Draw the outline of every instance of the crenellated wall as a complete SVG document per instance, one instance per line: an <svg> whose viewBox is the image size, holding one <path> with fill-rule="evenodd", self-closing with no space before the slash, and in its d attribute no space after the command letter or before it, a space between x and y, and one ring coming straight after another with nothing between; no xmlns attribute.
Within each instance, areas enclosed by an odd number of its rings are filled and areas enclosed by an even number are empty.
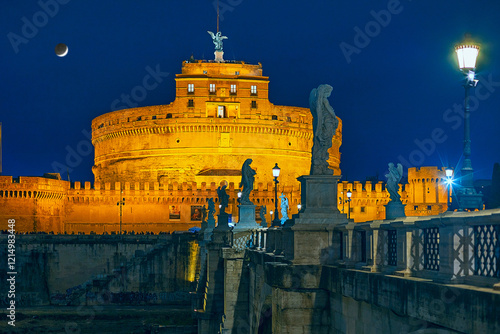
<svg viewBox="0 0 500 334"><path fill-rule="evenodd" d="M445 211L447 208L447 186L444 181L446 179L445 168L439 169L435 166L428 166L430 167L412 168L408 168L408 175L409 191L407 195L409 204L405 210L408 216L420 216L435 215Z"/></svg>
<svg viewBox="0 0 500 334"><path fill-rule="evenodd" d="M14 180L10 177L0 177L0 230L7 230L7 219L16 219L16 232L92 233L118 233L120 229L120 207L116 204L123 199L121 227L122 231L147 232L167 232L187 230L191 227L201 225L201 218L192 216L196 208L207 206L208 198L213 198L216 203L216 209L218 214L217 183L174 182L166 184L143 182L109 182L103 183L75 182L71 189L68 181L57 180L40 177L23 177ZM250 197L259 212L262 205L267 205L266 222L272 221L270 213L274 208L274 184L270 182L266 184L258 183ZM300 202L300 189L292 186L284 186L279 189L285 193L290 203L290 215L298 212L297 206ZM236 222L238 218L237 197L238 190L233 182L229 182L227 189L230 199L226 212L232 214L232 221ZM174 211L178 212L179 216L173 215Z"/></svg>
<svg viewBox="0 0 500 334"><path fill-rule="evenodd" d="M69 182L54 179L39 177L21 177L14 179L10 176L0 176L0 229L7 229L7 219L16 219L16 229L20 231L51 231L58 233L64 232L65 202L69 187Z"/></svg>
<svg viewBox="0 0 500 334"><path fill-rule="evenodd" d="M0 229L7 229L7 219L16 219L16 229L21 232L41 231L59 233L85 232L106 233L120 232L120 210L116 203L125 198L125 204L122 208L122 231L149 232L164 232L186 230L194 226L200 226L201 219L192 219L193 210L207 204L207 199L212 198L218 203L217 188L219 184L215 182L173 182L169 183L151 182L94 182L74 183L73 187L66 181L37 177L22 177L15 179L9 176L0 176ZM437 214L446 210L446 187L443 183L444 171L432 166L408 169L408 184L400 186L401 201L406 205L405 210L407 216L423 216ZM338 208L341 213L347 213L350 205L350 218L357 222L385 219L385 205L391 200L383 182L373 183L369 181L364 182L343 182L338 184ZM272 218L270 212L274 210L274 184L270 182L265 183L259 182L251 195L259 213L262 205L267 205L266 222L271 222ZM232 221L236 222L238 218L237 197L239 180L231 183L227 177L220 177L220 182L228 182L229 205L225 212L232 214ZM281 186L284 182L280 184L279 192L283 191L289 200L290 207L289 216L298 212L297 206L300 202L300 186ZM346 202L348 189L352 192L351 203ZM179 212L179 217L170 214L174 210ZM259 223L261 215L257 215Z"/></svg>
<svg viewBox="0 0 500 334"><path fill-rule="evenodd" d="M439 169L435 166L428 166L430 167L408 168L408 183L404 184L400 184L399 194L401 195L401 200L405 207L405 212L406 216L422 216L435 215L446 211L447 207L447 196L446 198L447 187L444 182L445 178L445 168ZM385 183L381 181L375 184L369 181L363 183L356 181L352 183L345 181L338 184L338 208L341 213L347 213L350 205L350 218L357 222L362 222L385 219L385 205L389 204L390 198L389 194L385 187ZM351 202L347 201L347 191L352 191Z"/></svg>

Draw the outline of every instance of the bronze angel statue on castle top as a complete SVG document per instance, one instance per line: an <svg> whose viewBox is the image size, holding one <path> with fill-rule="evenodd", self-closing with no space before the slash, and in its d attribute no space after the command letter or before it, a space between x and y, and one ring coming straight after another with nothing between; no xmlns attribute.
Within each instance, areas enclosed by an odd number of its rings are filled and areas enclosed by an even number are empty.
<svg viewBox="0 0 500 334"><path fill-rule="evenodd" d="M215 51L223 51L223 42L221 42L225 39L229 39L228 38L227 36L222 36L221 32L219 30L215 35L213 32L209 31L207 31L210 35L212 38L213 42L215 46Z"/></svg>

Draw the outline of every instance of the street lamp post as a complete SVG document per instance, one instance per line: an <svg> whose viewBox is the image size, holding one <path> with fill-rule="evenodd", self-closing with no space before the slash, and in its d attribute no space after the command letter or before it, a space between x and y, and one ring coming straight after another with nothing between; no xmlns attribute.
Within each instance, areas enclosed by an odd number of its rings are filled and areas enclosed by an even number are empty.
<svg viewBox="0 0 500 334"><path fill-rule="evenodd" d="M117 201L117 206L119 206L119 215L120 219L119 230L120 236L122 233L122 215L123 217L122 209L125 204L125 198L121 198L123 199L118 202Z"/></svg>
<svg viewBox="0 0 500 334"><path fill-rule="evenodd" d="M350 205L352 193L349 189L346 194L348 199L345 201L348 202L348 219L350 219Z"/></svg>
<svg viewBox="0 0 500 334"><path fill-rule="evenodd" d="M476 193L473 180L473 170L471 162L470 116L469 97L470 88L476 86L478 81L475 77L476 61L479 51L479 46L470 40L470 36L466 35L466 40L455 47L458 60L459 68L466 77L464 85L465 90L464 107L464 129L463 162L461 172L461 188L458 194L458 198L459 210L474 209L478 209L482 208L482 194Z"/></svg>
<svg viewBox="0 0 500 334"><path fill-rule="evenodd" d="M446 174L446 183L448 187L447 192L447 211L451 210L450 209L450 202L451 192L451 188L453 181L452 177L453 175L453 169L449 168L446 168L445 172Z"/></svg>
<svg viewBox="0 0 500 334"><path fill-rule="evenodd" d="M342 213L345 213L345 202L346 202L344 198L345 198L345 194L346 190L343 186L342 195Z"/></svg>
<svg viewBox="0 0 500 334"><path fill-rule="evenodd" d="M277 200L278 200L277 194L277 190L278 184L279 183L278 179L280 172L280 168L279 168L277 163L276 163L272 170L273 175L275 184L275 207L274 218L272 222L272 227L277 227L281 226L281 222L278 216L278 204Z"/></svg>

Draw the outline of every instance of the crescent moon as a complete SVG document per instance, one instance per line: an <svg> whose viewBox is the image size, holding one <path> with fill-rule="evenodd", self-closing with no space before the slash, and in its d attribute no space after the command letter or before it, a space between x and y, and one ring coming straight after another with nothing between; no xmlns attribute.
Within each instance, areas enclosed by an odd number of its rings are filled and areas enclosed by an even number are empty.
<svg viewBox="0 0 500 334"><path fill-rule="evenodd" d="M69 50L69 48L63 43L59 43L55 48L55 52L58 57L62 57L66 56Z"/></svg>

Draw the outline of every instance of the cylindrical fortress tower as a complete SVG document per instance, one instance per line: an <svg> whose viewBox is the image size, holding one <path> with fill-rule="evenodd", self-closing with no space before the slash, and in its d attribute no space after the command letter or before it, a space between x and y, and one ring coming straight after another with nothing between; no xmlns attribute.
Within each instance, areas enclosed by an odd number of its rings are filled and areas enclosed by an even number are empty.
<svg viewBox="0 0 500 334"><path fill-rule="evenodd" d="M262 65L250 65L243 62L217 62L197 61L182 63L182 73L176 75L176 100L168 105L126 109L108 113L95 118L92 123L92 141L95 148L95 163L93 170L96 182L159 182L160 186L174 182L218 183L225 181L239 183L243 162L249 158L253 160L251 167L257 171L255 184L272 182L272 168L277 162L282 172L279 179L281 185L298 187L297 177L310 173L312 138L312 118L309 108L274 106L268 99L268 77L262 76ZM329 163L335 174L340 174L340 148L342 137L342 124L339 119L339 126L333 139ZM309 92L304 92L306 100Z"/></svg>

